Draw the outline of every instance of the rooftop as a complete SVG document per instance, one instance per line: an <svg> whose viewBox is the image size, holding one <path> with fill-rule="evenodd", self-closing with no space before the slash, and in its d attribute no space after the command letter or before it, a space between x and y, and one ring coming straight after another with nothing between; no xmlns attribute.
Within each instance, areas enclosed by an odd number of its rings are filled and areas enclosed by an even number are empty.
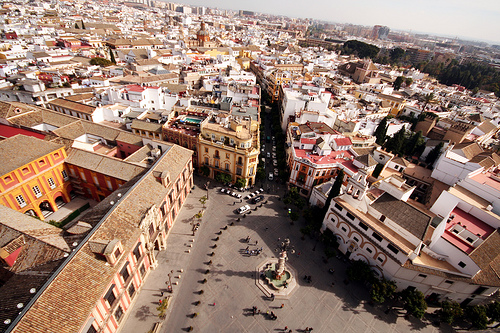
<svg viewBox="0 0 500 333"><path fill-rule="evenodd" d="M0 170L0 175L4 175L10 172L50 153L58 149L63 147L63 145L58 144L38 139L34 137L19 134L0 142L0 156L3 162L1 163Z"/></svg>
<svg viewBox="0 0 500 333"><path fill-rule="evenodd" d="M443 234L442 237L457 247L465 253L469 254L484 240L495 231L495 229L472 215L459 208L455 207L451 213L450 217L454 217L447 222L446 229Z"/></svg>
<svg viewBox="0 0 500 333"><path fill-rule="evenodd" d="M337 163L341 164L349 160L353 157L352 153L349 151L332 151L330 154L321 156L316 154L313 154L311 150L300 149L298 148L294 148L296 158L306 159L315 164L330 164Z"/></svg>

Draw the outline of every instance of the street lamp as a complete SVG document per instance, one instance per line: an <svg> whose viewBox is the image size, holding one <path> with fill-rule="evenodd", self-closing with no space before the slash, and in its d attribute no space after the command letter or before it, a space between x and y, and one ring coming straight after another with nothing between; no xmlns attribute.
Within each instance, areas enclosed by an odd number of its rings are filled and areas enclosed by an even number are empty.
<svg viewBox="0 0 500 333"><path fill-rule="evenodd" d="M172 269L170 273L168 273L169 283L168 288L167 288L169 292L172 292L172 286L171 279L174 271Z"/></svg>

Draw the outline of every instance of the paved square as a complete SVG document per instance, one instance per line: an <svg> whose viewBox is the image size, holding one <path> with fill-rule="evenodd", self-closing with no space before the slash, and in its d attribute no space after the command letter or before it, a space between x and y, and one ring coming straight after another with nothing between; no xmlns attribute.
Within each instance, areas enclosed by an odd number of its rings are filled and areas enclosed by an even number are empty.
<svg viewBox="0 0 500 333"><path fill-rule="evenodd" d="M276 193L264 194L268 203L254 211L255 205L248 203L252 208L251 214L243 219L233 211L247 202L232 204L237 200L220 192L220 187L211 187L205 213L199 229L193 238L191 231L190 220L202 207L198 199L207 193L201 186L206 180L195 177L196 187L189 196L168 238L167 250L158 254L159 267L150 273L126 318L121 333L147 333L155 322L164 322L159 332L186 332L191 325L194 332L281 332L286 325L294 332L302 332L307 327L313 327L315 332L404 332L415 330L428 332L451 331L447 326L438 328L422 323L418 324L413 320L409 321L392 313L386 316L382 309L368 305L368 292L364 286L352 283L345 286L345 263L332 258L326 265L323 261L323 247L309 238L302 240L299 229L303 226L301 221L291 225L284 205ZM272 303L256 285L255 268L267 258L277 258L278 237L282 239L288 237L298 253L290 256L287 263L297 271L297 287L288 299L276 299ZM173 287L173 294L165 320L159 320L156 308L161 290L165 291L168 272L174 271L172 282L178 282ZM263 247L260 255L245 255L246 246L251 250ZM277 320L270 320L263 314L272 310L277 316ZM262 313L252 316L252 306L256 306ZM312 282L308 283L303 279L304 275L312 275ZM330 267L336 268L334 276L327 271ZM247 235L252 239L249 243L244 242Z"/></svg>

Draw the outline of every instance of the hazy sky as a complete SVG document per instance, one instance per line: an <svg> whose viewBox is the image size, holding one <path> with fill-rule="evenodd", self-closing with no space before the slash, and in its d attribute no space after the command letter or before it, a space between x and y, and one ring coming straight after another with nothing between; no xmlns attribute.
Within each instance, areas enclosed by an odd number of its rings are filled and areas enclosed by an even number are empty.
<svg viewBox="0 0 500 333"><path fill-rule="evenodd" d="M399 30L411 30L415 32L425 32L454 37L456 36L476 40L482 40L500 43L500 0L367 0L313 0L309 1L299 0L252 0L248 1L234 0L185 0L184 3L199 6L215 7L223 9L247 10L265 13L278 14L292 17L311 18L341 23L350 23L371 26L378 24L388 26L392 29Z"/></svg>

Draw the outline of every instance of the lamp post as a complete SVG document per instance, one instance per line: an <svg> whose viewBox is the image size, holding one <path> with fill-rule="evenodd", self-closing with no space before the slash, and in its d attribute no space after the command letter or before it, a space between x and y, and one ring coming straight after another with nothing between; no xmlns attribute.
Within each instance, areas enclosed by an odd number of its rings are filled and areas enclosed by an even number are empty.
<svg viewBox="0 0 500 333"><path fill-rule="evenodd" d="M170 273L168 273L169 282L168 289L169 292L172 292L172 286L171 279L174 271L172 269Z"/></svg>

